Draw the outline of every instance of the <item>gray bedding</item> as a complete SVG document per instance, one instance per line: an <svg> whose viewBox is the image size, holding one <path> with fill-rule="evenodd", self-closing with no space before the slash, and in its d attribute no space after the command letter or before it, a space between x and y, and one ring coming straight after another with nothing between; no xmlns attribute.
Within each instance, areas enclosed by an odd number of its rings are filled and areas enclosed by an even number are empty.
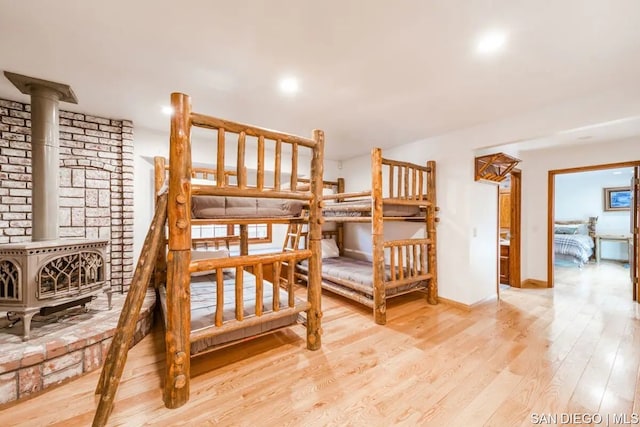
<svg viewBox="0 0 640 427"><path fill-rule="evenodd" d="M587 262L593 253L594 242L591 236L579 234L554 234L554 252L556 255L557 260L572 260L575 265L582 266Z"/></svg>
<svg viewBox="0 0 640 427"><path fill-rule="evenodd" d="M216 309L216 291L215 274L192 277L191 290L191 331L196 330L214 324ZM205 350L209 347L240 339L247 338L265 332L295 323L297 319L297 313L284 318L262 323L255 326L232 331L192 343L191 347L192 355ZM256 292L255 275L245 271L243 275L243 283L244 315L245 319L255 315ZM235 273L224 272L224 306L223 321L235 319ZM272 286L271 282L263 281L263 313L272 312ZM280 289L280 307L287 307L288 295L285 289Z"/></svg>
<svg viewBox="0 0 640 427"><path fill-rule="evenodd" d="M326 203L322 213L328 217L371 217L371 199L348 201L337 203ZM420 216L421 212L418 206L392 204L393 203L383 203L383 216L388 217L407 217Z"/></svg>
<svg viewBox="0 0 640 427"><path fill-rule="evenodd" d="M368 296L373 296L373 262L347 257L322 258L322 274L323 280L331 281L331 278L335 278L355 282L364 285L371 290L365 294ZM387 290L387 295L391 295L415 287L415 283ZM391 280L390 268L387 264L385 267L385 281ZM302 262L299 267L304 271L307 271L306 262Z"/></svg>
<svg viewBox="0 0 640 427"><path fill-rule="evenodd" d="M211 219L231 217L231 218L296 217L300 215L305 202L297 200L258 198L232 197L219 196L192 196L192 217L199 219Z"/></svg>

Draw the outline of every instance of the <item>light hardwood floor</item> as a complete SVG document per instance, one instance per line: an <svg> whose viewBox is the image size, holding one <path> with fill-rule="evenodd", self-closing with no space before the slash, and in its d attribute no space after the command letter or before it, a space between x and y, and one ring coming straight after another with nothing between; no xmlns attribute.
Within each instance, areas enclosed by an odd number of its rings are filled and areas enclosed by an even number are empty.
<svg viewBox="0 0 640 427"><path fill-rule="evenodd" d="M531 425L531 413L557 414L570 412L610 414L640 412L639 382L640 352L639 310L631 300L630 284L622 267L605 263L581 271L557 269L556 289L512 289L501 292L501 301L487 304L469 312L444 304L429 307L422 296L407 296L390 302L387 327L375 325L368 310L342 299L326 295L324 299L324 347L318 352L305 351L304 327L298 326L237 346L194 359L190 402L176 410L165 409L160 397L163 366L162 332L158 329L131 350L109 424L127 426L150 425L265 425L307 426L344 425L506 426ZM90 425L95 406L93 393L98 377L97 371L39 396L11 406L0 413L0 425L67 426Z"/></svg>

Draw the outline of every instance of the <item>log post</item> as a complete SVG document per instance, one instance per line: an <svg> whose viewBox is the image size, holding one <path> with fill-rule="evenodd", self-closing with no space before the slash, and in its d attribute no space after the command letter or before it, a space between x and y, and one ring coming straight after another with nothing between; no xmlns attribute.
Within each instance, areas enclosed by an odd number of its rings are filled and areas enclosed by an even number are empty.
<svg viewBox="0 0 640 427"><path fill-rule="evenodd" d="M166 232L164 226L162 229L162 237L161 247L158 253L155 263L153 286L157 289L162 284L166 283L166 274L167 270L166 257ZM154 159L154 192L156 199L155 201L157 206L159 198L159 193L165 184L166 180L166 161L164 157L160 156L156 156Z"/></svg>
<svg viewBox="0 0 640 427"><path fill-rule="evenodd" d="M117 329L109 349L95 393L101 395L93 422L93 427L104 426L113 407L114 398L123 372L127 357L130 343L135 333L135 328L145 296L151 276L153 261L155 254L164 249L164 240L163 231L166 220L167 198L166 194L159 197L156 206L156 211L143 245L142 251L138 261L127 297L119 318Z"/></svg>
<svg viewBox="0 0 640 427"><path fill-rule="evenodd" d="M429 304L438 304L437 267L437 257L436 220L436 180L435 176L436 172L436 165L435 161L428 161L427 166L429 169L427 175L427 199L429 203L427 210L426 220L427 238L430 239L427 258L428 260L428 272L433 274L429 284L428 295L428 300Z"/></svg>
<svg viewBox="0 0 640 427"><path fill-rule="evenodd" d="M384 268L384 251L383 210L382 201L383 197L382 184L382 154L380 148L373 148L371 156L372 186L372 211L371 215L372 221L372 250L373 279L374 319L376 323L382 325L386 324L386 302ZM401 176L399 173L398 178L398 194L401 194L400 187ZM400 273L402 274L402 265L399 258Z"/></svg>
<svg viewBox="0 0 640 427"><path fill-rule="evenodd" d="M248 225L246 224L240 224L239 226L240 238L240 255L245 256L243 255L248 255L248 243L249 239L248 234Z"/></svg>
<svg viewBox="0 0 640 427"><path fill-rule="evenodd" d="M339 255L342 256L344 255L344 222L337 222L336 227L337 245L339 249ZM344 178L340 177L337 180L337 193L345 193L345 183ZM336 199L336 202L342 202L344 199Z"/></svg>
<svg viewBox="0 0 640 427"><path fill-rule="evenodd" d="M280 139L276 140L275 150L274 163L275 163L274 168L274 190L279 191L281 187L281 176L280 178L281 170L281 157L282 143Z"/></svg>
<svg viewBox="0 0 640 427"><path fill-rule="evenodd" d="M166 351L166 369L163 398L166 408L176 408L181 406L189 400L190 362L190 278L189 267L191 255L191 152L190 140L191 120L191 102L187 94L173 93L170 98L174 113L171 120L168 201L169 249L167 263L167 296L166 300L167 310Z"/></svg>
<svg viewBox="0 0 640 427"><path fill-rule="evenodd" d="M291 169L290 188L292 191L296 191L297 187L298 178L297 173L298 175L298 145L294 143L292 146L292 154Z"/></svg>
<svg viewBox="0 0 640 427"><path fill-rule="evenodd" d="M246 188L247 184L246 174L245 157L245 143L246 137L245 132L241 132L238 136L237 149L237 163L236 167L237 179L237 184L238 188L242 189Z"/></svg>
<svg viewBox="0 0 640 427"><path fill-rule="evenodd" d="M264 179L265 171L264 166L264 161L265 147L264 138L261 134L258 139L258 143L257 150L258 148L257 169L257 173L256 180L258 190L263 190L264 186Z"/></svg>
<svg viewBox="0 0 640 427"><path fill-rule="evenodd" d="M316 143L313 149L310 183L312 195L309 213L309 235L308 244L312 254L308 266L308 279L307 288L310 307L307 313L307 348L312 351L321 348L321 319L322 315L321 304L321 250L322 228L322 211L321 207L323 183L324 132L320 130L313 130L313 138ZM293 269L294 262L288 263Z"/></svg>

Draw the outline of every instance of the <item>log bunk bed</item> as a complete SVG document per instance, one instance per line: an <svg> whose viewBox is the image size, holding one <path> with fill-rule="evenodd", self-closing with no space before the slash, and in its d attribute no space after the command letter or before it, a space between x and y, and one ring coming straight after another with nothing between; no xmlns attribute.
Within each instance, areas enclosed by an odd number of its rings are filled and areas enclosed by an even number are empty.
<svg viewBox="0 0 640 427"><path fill-rule="evenodd" d="M383 158L381 149L373 148L371 158L371 190L354 193L344 193L344 182L341 178L336 182L325 182L325 186L337 189L337 193L324 196L323 216L326 224L335 223L334 230L323 230L323 238L333 238L337 243L340 257L325 257L322 261L322 288L363 304L373 309L375 323L386 324L386 299L416 291L426 292L428 304L438 304L437 277L436 234L437 211L436 200L435 161L428 161L426 166ZM344 256L344 223L371 222L372 232L372 262ZM422 223L425 227L426 237L384 241L384 223L388 221L408 221ZM304 282L308 277L308 270L304 263L300 263L297 276ZM383 176L388 177L383 183Z"/></svg>
<svg viewBox="0 0 640 427"><path fill-rule="evenodd" d="M257 335L295 323L299 313L306 312L307 348L314 351L320 348L320 320L321 314L320 273L321 210L324 136L322 131L315 130L312 138L305 138L215 118L191 112L190 97L175 92L171 97L174 113L171 123L168 193L168 248L166 262L166 292L166 301L163 305L166 330L166 373L164 393L165 406L172 408L179 407L189 399L189 359L194 345L207 350L244 339L247 334ZM247 253L246 225L258 223L283 223L300 222L309 224L308 248L253 256ZM241 224L241 255L223 258L192 259L192 227L196 224ZM192 184L192 166L190 132L193 126L217 132L215 180L208 185ZM287 290L281 289L280 264L306 260L311 268L306 301L295 298L293 290L293 279L285 281ZM236 185L228 185L228 173L225 169L225 140L229 134L237 134L237 150ZM303 150L309 152L311 180L308 191L297 191L298 153ZM249 185L246 165L247 137L256 138L257 168L254 185ZM201 316L194 326L191 296L196 292L213 294L194 310L208 314L208 322ZM265 177L265 150L270 144L275 152L273 183L267 183ZM305 208L293 213L288 210L278 217L263 217L264 207L288 207L296 203ZM291 152L290 164L291 178L288 186L280 185L284 150ZM273 270L273 284L263 279L263 270L268 264ZM239 197L250 201L233 210ZM164 261L160 260L156 270L162 272ZM191 274L214 273L196 278ZM202 282L208 280L211 286L202 288ZM255 212L246 209L247 205L255 207ZM156 276L162 285L163 274Z"/></svg>

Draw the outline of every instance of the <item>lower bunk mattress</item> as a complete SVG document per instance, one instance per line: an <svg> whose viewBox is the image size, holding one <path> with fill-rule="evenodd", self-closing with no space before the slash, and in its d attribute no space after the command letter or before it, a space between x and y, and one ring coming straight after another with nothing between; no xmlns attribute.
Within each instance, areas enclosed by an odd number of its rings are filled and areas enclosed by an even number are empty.
<svg viewBox="0 0 640 427"><path fill-rule="evenodd" d="M349 257L340 256L340 257L322 258L322 279L338 286L353 290L355 288L348 282L352 282L358 285L356 290L372 300L373 296L373 263L370 261L362 260ZM393 288L386 289L386 296L391 296L411 290L416 289L423 289L427 287L427 282L417 282ZM391 280L390 266L385 265L385 281ZM306 262L301 262L298 267L307 274L308 270Z"/></svg>
<svg viewBox="0 0 640 427"><path fill-rule="evenodd" d="M216 291L216 277L214 273L205 275L191 276L191 331L214 325L215 319L217 298ZM298 314L294 313L289 316L226 332L191 343L191 354L193 355L223 344L252 337L293 324L297 322ZM255 275L243 270L243 306L244 320L255 316L256 298L256 284ZM235 320L235 272L224 272L224 296L223 321ZM273 287L270 281L263 280L263 313L267 313L273 310ZM288 294L286 290L279 288L279 304L280 308L286 308L288 303ZM303 303L300 299L296 298L296 304Z"/></svg>
<svg viewBox="0 0 640 427"><path fill-rule="evenodd" d="M355 200L340 202L325 202L325 206L323 209L323 215L326 217L371 217L372 198L361 200ZM419 206L394 204L392 203L383 203L383 217L419 217L424 216Z"/></svg>

